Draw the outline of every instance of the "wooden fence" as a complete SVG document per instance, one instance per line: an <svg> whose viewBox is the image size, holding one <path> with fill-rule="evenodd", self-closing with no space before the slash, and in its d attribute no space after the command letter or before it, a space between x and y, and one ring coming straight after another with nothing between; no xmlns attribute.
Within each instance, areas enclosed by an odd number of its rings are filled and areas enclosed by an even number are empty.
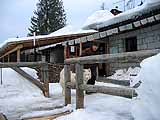
<svg viewBox="0 0 160 120"><path fill-rule="evenodd" d="M123 53L111 54L98 55L90 56L75 58L66 59L65 62L64 70L65 86L65 105L70 104L71 104L71 90L72 88L76 88L76 107L77 109L82 108L84 108L84 91L91 91L95 92L108 94L117 96L121 96L131 98L137 96L137 95L134 89L133 88L125 87L110 87L94 85L87 85L83 84L83 68L84 64L103 63L107 63L105 62L111 63L116 61L117 60L122 60L122 62L125 58L125 62L127 60L128 62L137 61L139 57L140 58L143 57L143 58L147 57L160 53L160 51L159 49L155 49L153 50L148 50L132 52ZM70 81L70 64L75 64L76 72L76 85L74 86L71 85Z"/></svg>
<svg viewBox="0 0 160 120"><path fill-rule="evenodd" d="M44 95L44 96L49 97L49 84L48 69L48 65L47 63L37 62L19 62L15 63L0 63L0 68L11 68L21 75L25 78L31 82L43 91ZM37 66L41 68L41 81L45 81L43 83L37 80L31 76L19 67L29 67L33 68Z"/></svg>

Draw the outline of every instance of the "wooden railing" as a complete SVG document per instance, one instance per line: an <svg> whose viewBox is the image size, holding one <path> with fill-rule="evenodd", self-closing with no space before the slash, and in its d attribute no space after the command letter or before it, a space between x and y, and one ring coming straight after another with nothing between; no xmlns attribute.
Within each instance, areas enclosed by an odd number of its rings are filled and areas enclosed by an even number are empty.
<svg viewBox="0 0 160 120"><path fill-rule="evenodd" d="M98 55L90 56L75 58L66 59L65 62L64 70L65 88L65 105L70 104L71 104L71 90L72 88L76 88L76 107L77 109L85 107L84 106L84 91L91 91L95 92L108 94L117 96L121 96L125 97L130 98L137 96L137 95L134 89L133 88L125 87L110 87L94 85L87 85L83 84L83 68L84 64L104 63L110 63L114 62L118 60L119 61L131 62L136 61L136 62L140 62L142 57L144 58L160 53L160 51L159 49L156 49L152 50L148 50L132 52L120 53L114 54L110 54ZM70 81L70 64L75 64L76 72L76 84L75 86L71 85Z"/></svg>
<svg viewBox="0 0 160 120"><path fill-rule="evenodd" d="M13 63L0 63L0 68L11 68L21 75L35 85L42 90L45 96L48 97L49 97L49 83L48 68L48 63L36 62L17 62ZM41 81L45 81L43 82L41 82L37 80L31 76L19 67L29 67L33 68L36 67L36 66L41 68Z"/></svg>

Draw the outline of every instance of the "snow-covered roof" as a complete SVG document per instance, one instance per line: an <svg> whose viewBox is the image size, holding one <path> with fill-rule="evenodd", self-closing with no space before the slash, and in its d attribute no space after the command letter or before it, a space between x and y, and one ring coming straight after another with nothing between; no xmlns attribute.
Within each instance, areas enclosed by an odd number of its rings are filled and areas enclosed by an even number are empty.
<svg viewBox="0 0 160 120"><path fill-rule="evenodd" d="M88 33L92 33L93 31L93 33L98 31L94 30L90 30L92 29L88 30L79 29L72 27L74 26L68 25L64 27L48 35L49 36L51 37L56 36L69 35L75 34Z"/></svg>
<svg viewBox="0 0 160 120"><path fill-rule="evenodd" d="M98 31L94 30L90 30L76 29L69 25L65 26L65 27L54 32L50 34L46 35L41 35L35 36L36 41L38 39L42 39L47 38L45 39L51 38L55 38L55 39L59 37L71 36L83 34L90 33L95 33ZM9 38L2 43L0 44L0 48L7 46L9 43L18 42L26 41L29 40L33 40L34 38L34 36L30 37L26 37L18 38Z"/></svg>
<svg viewBox="0 0 160 120"><path fill-rule="evenodd" d="M141 6L137 6L137 7L130 10L124 12L112 17L105 19L105 16L104 19L102 17L101 19L103 19L103 21L98 22L100 21L98 21L94 23L91 20L90 24L88 23L85 27L84 25L83 29L98 29L109 26L115 24L125 21L132 19L135 19L139 17L137 16L141 16L143 15L151 12L152 11L160 8L160 0L150 0ZM96 18L96 17L95 15L95 20ZM98 19L100 19L101 18L97 18Z"/></svg>
<svg viewBox="0 0 160 120"><path fill-rule="evenodd" d="M110 11L106 10L101 10L97 11L90 16L88 17L83 26L83 28L87 28L97 23L101 23L105 21L114 17L114 16Z"/></svg>

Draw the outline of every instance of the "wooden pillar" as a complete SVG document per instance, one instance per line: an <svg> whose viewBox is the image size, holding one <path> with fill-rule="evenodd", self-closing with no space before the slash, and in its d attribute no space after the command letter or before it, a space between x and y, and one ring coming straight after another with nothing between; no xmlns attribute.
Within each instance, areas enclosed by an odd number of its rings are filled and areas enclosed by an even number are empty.
<svg viewBox="0 0 160 120"><path fill-rule="evenodd" d="M71 104L71 89L67 87L67 82L70 82L71 81L70 70L70 66L69 65L65 65L64 68L64 74L65 88L65 105Z"/></svg>
<svg viewBox="0 0 160 120"><path fill-rule="evenodd" d="M82 65L78 63L76 65L76 109L79 109L84 108L84 93L82 89L80 89L80 87L83 83L83 65Z"/></svg>
<svg viewBox="0 0 160 120"><path fill-rule="evenodd" d="M8 54L8 62L10 62L10 54Z"/></svg>
<svg viewBox="0 0 160 120"><path fill-rule="evenodd" d="M64 60L67 59L67 46L65 46L64 49Z"/></svg>
<svg viewBox="0 0 160 120"><path fill-rule="evenodd" d="M48 66L47 64L43 65L42 64L41 73L42 73L41 76L42 81L44 81L43 88L43 90L45 97L49 97L49 73L48 75L49 71Z"/></svg>
<svg viewBox="0 0 160 120"><path fill-rule="evenodd" d="M82 54L82 42L80 42L79 55L80 57Z"/></svg>
<svg viewBox="0 0 160 120"><path fill-rule="evenodd" d="M17 62L20 62L20 49L18 49L17 52Z"/></svg>

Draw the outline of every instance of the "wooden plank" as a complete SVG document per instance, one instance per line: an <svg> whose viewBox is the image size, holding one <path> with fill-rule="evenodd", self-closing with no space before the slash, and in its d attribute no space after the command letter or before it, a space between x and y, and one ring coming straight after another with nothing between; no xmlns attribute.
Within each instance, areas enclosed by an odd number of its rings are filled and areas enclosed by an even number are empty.
<svg viewBox="0 0 160 120"><path fill-rule="evenodd" d="M49 63L39 62L17 62L19 63L14 62L10 62L8 63L0 63L0 68L4 68L15 67L32 67L39 66L46 65Z"/></svg>
<svg viewBox="0 0 160 120"><path fill-rule="evenodd" d="M65 88L65 106L69 104L71 104L71 89L67 87L67 82L70 82L71 81L70 70L70 66L69 65L65 65L64 68L64 74Z"/></svg>
<svg viewBox="0 0 160 120"><path fill-rule="evenodd" d="M42 65L41 70L42 68L41 72L42 71L41 73L43 74L41 76L42 78L41 77L42 81L44 81L43 88L43 90L45 97L49 97L49 76L48 71L49 73L48 65Z"/></svg>
<svg viewBox="0 0 160 120"><path fill-rule="evenodd" d="M17 52L17 62L20 62L20 49L18 49Z"/></svg>
<svg viewBox="0 0 160 120"><path fill-rule="evenodd" d="M59 117L67 115L71 113L70 111L66 111L66 112L61 113L49 116L43 117L39 117L31 118L21 119L24 120L53 120Z"/></svg>
<svg viewBox="0 0 160 120"><path fill-rule="evenodd" d="M10 54L11 53L12 53L18 50L19 49L23 48L23 46L24 45L20 44L18 45L14 48L7 52L3 55L0 57L1 58L2 58Z"/></svg>
<svg viewBox="0 0 160 120"><path fill-rule="evenodd" d="M80 87L83 83L83 65L81 65L77 63L76 66L76 109L79 109L84 108L84 93L82 89L80 89Z"/></svg>
<svg viewBox="0 0 160 120"><path fill-rule="evenodd" d="M42 90L43 90L43 85L37 80L24 71L20 68L16 67L12 67L12 69L21 75L35 85Z"/></svg>
<svg viewBox="0 0 160 120"><path fill-rule="evenodd" d="M133 52L118 53L114 54L109 54L97 55L82 57L76 58L72 58L65 60L65 64L73 64L77 63L86 64L101 63L110 62L115 62L119 60L123 60L124 59L128 61L126 62L131 61L132 61L138 58L144 57L148 57L159 53L160 51L160 49L155 49L153 50L145 50Z"/></svg>
<svg viewBox="0 0 160 120"><path fill-rule="evenodd" d="M105 86L91 85L82 85L81 84L80 89L85 90L87 90L93 92L102 93L116 96L120 96L128 98L136 97L137 95L137 94L133 88L119 87L111 87Z"/></svg>

